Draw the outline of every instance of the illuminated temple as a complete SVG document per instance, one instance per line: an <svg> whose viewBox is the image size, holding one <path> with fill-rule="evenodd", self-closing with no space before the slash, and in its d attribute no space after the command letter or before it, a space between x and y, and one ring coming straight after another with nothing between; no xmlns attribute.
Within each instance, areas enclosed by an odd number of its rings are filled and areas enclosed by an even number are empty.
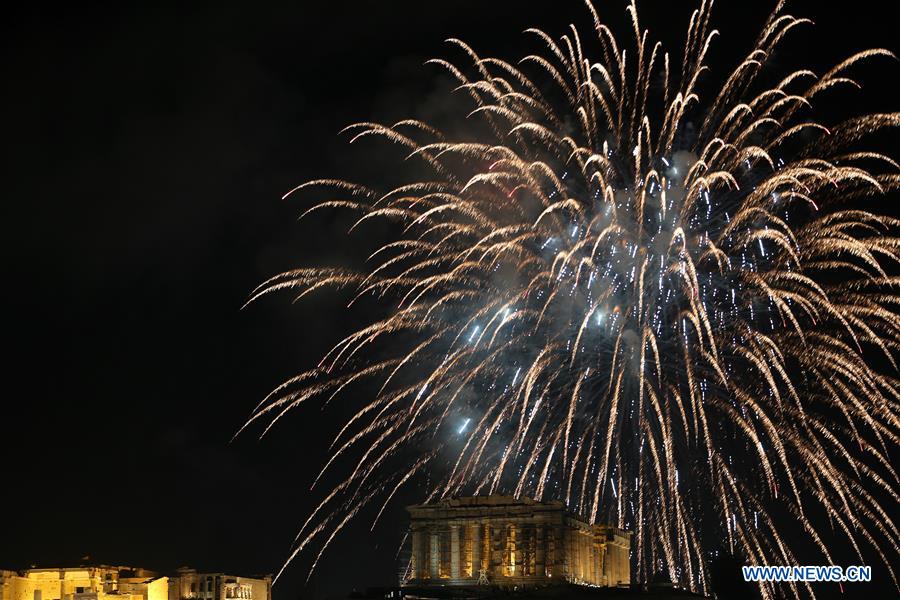
<svg viewBox="0 0 900 600"><path fill-rule="evenodd" d="M609 525L591 525L567 512L562 502L540 502L503 496L489 496L451 499L408 507L411 519L409 537L411 557L404 585L408 588L487 585L522 589L560 583L605 587L630 585L630 533Z"/></svg>
<svg viewBox="0 0 900 600"><path fill-rule="evenodd" d="M0 570L0 600L271 600L271 577L252 578L218 573L198 573L195 569L185 568L179 569L175 575L167 576L145 569L120 566L96 565L58 568L33 568L22 571Z"/></svg>

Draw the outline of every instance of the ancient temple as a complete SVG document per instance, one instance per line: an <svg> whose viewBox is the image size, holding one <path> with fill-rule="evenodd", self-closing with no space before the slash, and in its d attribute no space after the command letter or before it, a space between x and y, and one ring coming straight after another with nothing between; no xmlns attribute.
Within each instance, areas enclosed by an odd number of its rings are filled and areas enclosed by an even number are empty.
<svg viewBox="0 0 900 600"><path fill-rule="evenodd" d="M489 496L446 499L434 503L407 507L411 517L409 539L411 558L405 580L406 587L489 585L524 588L560 583L571 583L601 587L629 585L630 581L630 533L609 525L591 525L567 512L562 502L541 502L504 496Z"/></svg>

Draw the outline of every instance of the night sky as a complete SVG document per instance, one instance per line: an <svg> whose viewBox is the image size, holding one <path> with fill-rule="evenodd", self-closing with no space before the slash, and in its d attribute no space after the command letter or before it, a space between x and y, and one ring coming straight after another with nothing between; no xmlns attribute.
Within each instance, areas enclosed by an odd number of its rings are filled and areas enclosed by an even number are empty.
<svg viewBox="0 0 900 600"><path fill-rule="evenodd" d="M281 201L282 194L308 178L358 176L377 185L379 170L364 153L348 149L338 130L353 122L439 115L448 80L437 68L421 65L431 56L455 56L441 40L459 36L481 52L514 60L540 46L521 30L538 25L557 37L571 21L589 30L589 16L578 1L330 2L103 3L58 8L38 2L19 7L3 18L4 146L3 252L5 368L0 443L3 473L0 568L73 565L89 555L94 562L140 565L164 571L188 564L206 570L253 574L278 571L298 528L319 498L307 492L340 418L315 409L295 413L260 442L257 429L230 441L258 401L282 380L307 368L363 314L349 315L326 292L292 305L288 296L273 297L241 311L249 292L265 278L291 267L340 263L366 243L345 236L346 222L333 218L296 222L311 197ZM362 521L342 535L304 588L308 562L298 561L275 587L275 600L292 600L396 581L395 552L405 515L399 503L373 535ZM883 4L869 0L839 4L795 1L792 13L815 19L775 59L820 71L858 49L881 46L897 51L894 20L878 13ZM720 2L713 24L723 32L711 55L712 68L729 68L755 37L770 3ZM691 6L643 2L641 22L670 47L681 44ZM861 109L897 110L897 67L879 61L881 69L858 70L865 87ZM597 0L596 5L617 32L625 25L625 2ZM884 570L874 570L878 581L866 590L892 590ZM825 598L838 586L820 587Z"/></svg>

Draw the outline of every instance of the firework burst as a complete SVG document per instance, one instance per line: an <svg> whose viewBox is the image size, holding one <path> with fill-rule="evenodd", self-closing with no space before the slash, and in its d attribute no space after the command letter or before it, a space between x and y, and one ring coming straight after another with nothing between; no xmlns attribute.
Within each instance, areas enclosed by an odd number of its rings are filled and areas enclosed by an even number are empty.
<svg viewBox="0 0 900 600"><path fill-rule="evenodd" d="M891 571L900 535L890 516L897 504L898 477L888 454L898 444L898 380L893 376L900 333L897 305L898 221L865 207L900 184L892 158L857 147L866 134L900 124L900 114L869 114L825 126L810 117L817 96L829 89L856 86L849 74L859 61L893 56L878 48L855 54L819 77L807 70L788 72L773 87L759 84L772 52L787 33L807 21L775 8L745 59L712 92L698 87L715 31L710 29L711 2L704 1L690 19L682 61L676 63L641 30L635 4L628 5L634 38L626 51L590 4L591 35L583 38L574 27L558 41L540 30L530 30L546 50L517 64L479 56L460 40L449 40L471 63L464 69L437 59L474 103L470 119L481 119L490 133L479 139L455 142L421 121L351 125L352 141L375 135L401 147L431 175L384 192L341 180L316 180L296 188L329 188L340 195L310 208L357 210L359 221L387 220L399 234L371 254L368 269L304 268L281 274L258 287L250 301L277 290L293 290L300 297L321 288L350 289L355 298L374 297L391 312L338 342L316 367L284 383L258 406L247 425L262 419L271 427L285 413L314 400L360 402L346 391L374 385L374 390L337 434L325 472L341 457L352 457L350 470L301 527L293 555L314 547L313 564L341 529L368 504L379 516L401 486L428 476L430 498L502 492L539 499L559 499L592 522L610 522L634 532L633 563L637 581L647 581L660 572L693 589L708 590L707 549L721 545L753 564L796 564L791 544L780 531L789 520L832 562L829 548L809 514L822 515L863 559L863 547L873 548Z"/></svg>

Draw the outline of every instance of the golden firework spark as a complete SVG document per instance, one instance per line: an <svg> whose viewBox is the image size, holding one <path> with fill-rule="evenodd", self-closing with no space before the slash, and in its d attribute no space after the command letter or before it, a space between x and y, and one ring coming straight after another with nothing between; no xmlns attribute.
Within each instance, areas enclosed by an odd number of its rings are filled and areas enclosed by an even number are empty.
<svg viewBox="0 0 900 600"><path fill-rule="evenodd" d="M391 314L336 343L316 368L284 383L259 405L249 420L272 423L305 402L357 397L342 393L366 382L376 389L336 436L326 471L341 457L351 462L350 473L324 499L300 530L291 560L304 549L317 548L314 564L334 537L368 503L380 514L400 487L428 473L431 498L502 491L540 499L559 498L592 522L609 521L633 530L636 579L646 581L659 571L696 590L708 590L705 549L721 544L755 564L797 563L772 511L791 515L830 563L832 554L808 515L822 513L862 557L861 545L874 549L888 567L898 554L899 531L890 516L896 508L898 476L888 455L898 444L898 381L893 375L900 336L897 221L864 207L900 185L897 163L886 155L857 148L866 134L900 124L900 114L869 114L825 127L809 115L818 95L831 88L856 86L848 74L859 61L892 56L886 49L860 51L819 77L806 69L788 73L771 89L757 82L775 48L788 32L804 22L777 5L749 53L717 91L701 93L697 83L716 32L709 29L712 2L704 0L691 17L680 66L641 30L634 2L629 7L635 48L624 48L588 2L597 57L591 59L576 27L559 40L534 29L547 54L526 56L518 65L480 56L460 40L448 40L472 62L468 72L444 60L429 61L446 69L475 104L471 118L483 119L492 135L475 141L452 141L422 121L352 125L352 141L376 135L402 147L432 175L385 192L341 180L315 180L296 188L329 188L341 194L306 211L335 208L359 211L359 221L388 220L401 233L370 256L371 269L307 268L283 273L259 286L250 299L283 289L305 295L320 288L346 288L392 307Z"/></svg>

